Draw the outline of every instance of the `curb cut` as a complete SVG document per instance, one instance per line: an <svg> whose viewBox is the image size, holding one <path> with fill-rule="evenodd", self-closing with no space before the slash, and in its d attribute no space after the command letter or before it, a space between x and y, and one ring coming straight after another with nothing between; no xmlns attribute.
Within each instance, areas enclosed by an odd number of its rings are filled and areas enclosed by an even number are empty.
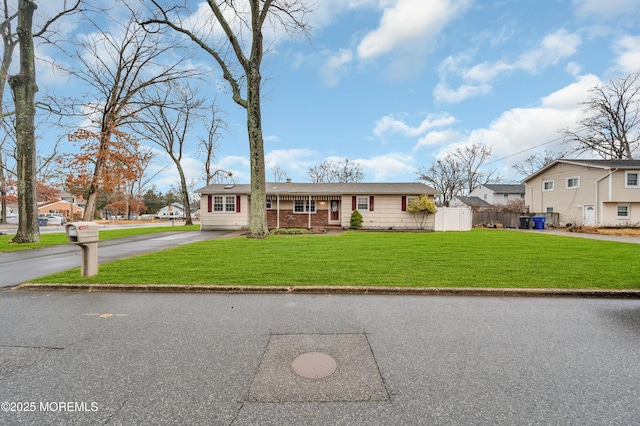
<svg viewBox="0 0 640 426"><path fill-rule="evenodd" d="M555 297L578 298L615 298L640 299L640 290L561 289L546 289L524 288L513 289L493 288L454 288L432 287L413 288L395 287L328 286L263 286L203 285L165 285L89 284L44 284L27 283L11 288L13 290L48 291L121 292L142 293L210 293L233 294L243 293L252 294L341 294L364 295L387 295L462 296L517 297Z"/></svg>

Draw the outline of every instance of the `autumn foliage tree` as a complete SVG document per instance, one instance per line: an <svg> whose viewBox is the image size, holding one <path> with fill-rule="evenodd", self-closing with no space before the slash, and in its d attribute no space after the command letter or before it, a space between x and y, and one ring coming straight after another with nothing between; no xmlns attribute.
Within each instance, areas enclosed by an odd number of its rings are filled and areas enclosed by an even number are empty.
<svg viewBox="0 0 640 426"><path fill-rule="evenodd" d="M131 136L116 129L111 129L108 140L105 134L84 129L80 129L69 135L69 140L79 145L79 153L73 154L67 166L71 172L67 176L65 184L69 188L74 188L79 192L97 197L99 193L110 193L127 182L135 179L139 176L142 160L138 142ZM95 217L93 212L88 216L86 208L83 220L91 220Z"/></svg>

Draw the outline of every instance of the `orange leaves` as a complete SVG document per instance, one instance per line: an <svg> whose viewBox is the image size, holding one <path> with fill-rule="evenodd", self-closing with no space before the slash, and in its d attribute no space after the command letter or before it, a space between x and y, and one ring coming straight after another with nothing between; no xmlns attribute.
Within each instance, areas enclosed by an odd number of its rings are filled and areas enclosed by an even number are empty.
<svg viewBox="0 0 640 426"><path fill-rule="evenodd" d="M81 187L86 190L92 187L106 193L112 192L116 188L130 181L136 180L140 174L145 154L140 151L138 142L135 138L114 128L107 132L94 132L84 129L79 129L68 136L69 141L80 145L78 153L73 155L73 159L69 165L71 172L67 177L66 182L69 187Z"/></svg>

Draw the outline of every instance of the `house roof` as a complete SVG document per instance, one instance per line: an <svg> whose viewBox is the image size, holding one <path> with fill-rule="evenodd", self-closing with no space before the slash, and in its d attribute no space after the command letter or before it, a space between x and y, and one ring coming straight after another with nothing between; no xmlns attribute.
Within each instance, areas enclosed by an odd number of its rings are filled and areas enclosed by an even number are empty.
<svg viewBox="0 0 640 426"><path fill-rule="evenodd" d="M362 195L388 194L411 195L435 195L437 192L431 187L425 184L419 182L399 183L307 183L269 182L265 184L266 195L284 194L299 195L305 195L309 194L314 195L320 194L327 195L341 195L345 194ZM213 184L194 191L201 194L219 194L223 193L236 194L250 194L251 186L248 184Z"/></svg>
<svg viewBox="0 0 640 426"><path fill-rule="evenodd" d="M82 210L85 208L75 203L71 203L70 201L61 200L57 200L59 201L56 201L40 205L37 206L38 209L46 208L47 207L58 204L71 205L72 205L76 208Z"/></svg>
<svg viewBox="0 0 640 426"><path fill-rule="evenodd" d="M456 198L463 203L468 206L475 207L489 207L492 205L479 197L472 196L474 197L457 196Z"/></svg>
<svg viewBox="0 0 640 426"><path fill-rule="evenodd" d="M525 194L525 185L521 184L484 184L483 186L491 190L495 193L506 194Z"/></svg>
<svg viewBox="0 0 640 426"><path fill-rule="evenodd" d="M594 159L596 160L580 159L559 159L540 169L531 175L522 180L523 183L538 176L539 174L543 173L559 163L572 164L592 168L598 168L607 170L614 169L640 169L640 160L602 160Z"/></svg>

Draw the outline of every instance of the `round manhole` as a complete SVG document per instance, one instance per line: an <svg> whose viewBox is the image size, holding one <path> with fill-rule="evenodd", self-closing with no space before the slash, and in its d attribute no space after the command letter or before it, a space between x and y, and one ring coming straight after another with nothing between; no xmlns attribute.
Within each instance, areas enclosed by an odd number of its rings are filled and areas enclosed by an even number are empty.
<svg viewBox="0 0 640 426"><path fill-rule="evenodd" d="M310 352L299 355L292 361L291 366L294 372L298 375L304 378L317 380L331 376L337 370L337 361L331 356L323 353L315 352Z"/></svg>

